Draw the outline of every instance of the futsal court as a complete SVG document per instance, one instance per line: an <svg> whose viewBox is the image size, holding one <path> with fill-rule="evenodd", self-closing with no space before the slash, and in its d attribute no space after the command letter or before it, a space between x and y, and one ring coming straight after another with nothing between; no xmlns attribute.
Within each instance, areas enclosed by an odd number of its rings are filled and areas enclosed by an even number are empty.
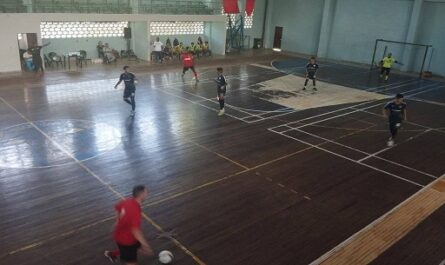
<svg viewBox="0 0 445 265"><path fill-rule="evenodd" d="M137 67L133 69L138 78L136 117L129 117L129 107L122 102L121 89L113 90L119 73L118 69L97 74L85 73L88 78L60 73L48 74L48 81L3 80L0 101L1 118L0 149L1 177L0 224L1 252L1 264L107 264L102 251L113 247L111 228L114 221L113 204L130 194L132 187L142 183L149 188L150 196L143 206L143 229L155 252L168 249L175 255L174 264L330 264L329 257L363 232L377 226L412 197L436 184L445 170L445 118L445 83L421 79L408 75L393 74L387 82L379 81L378 72L361 67L321 61L318 75L320 82L318 93L301 91L305 64L307 59L281 56L278 60L228 64L223 67L229 84L226 99L226 116L218 117L219 106L215 96L215 64L200 68L200 83L195 83L188 74L183 81L178 70L170 69L151 73ZM444 211L443 206L376 259L373 264L440 264L445 252L442 220ZM382 116L382 107L395 93L404 93L409 112L396 145L387 148L387 120ZM357 91L361 97L344 102L332 96L329 102L330 87L334 91ZM156 258L143 257L140 264L158 264ZM306 107L315 97L324 103L318 107Z"/></svg>

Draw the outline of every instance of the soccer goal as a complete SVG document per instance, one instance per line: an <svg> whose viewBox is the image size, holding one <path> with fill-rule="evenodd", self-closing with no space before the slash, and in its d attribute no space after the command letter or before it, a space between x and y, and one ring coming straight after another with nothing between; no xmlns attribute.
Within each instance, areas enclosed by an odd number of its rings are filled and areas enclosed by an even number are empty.
<svg viewBox="0 0 445 265"><path fill-rule="evenodd" d="M411 43L387 40L381 39L376 39L371 64L371 70L375 69L380 67L379 64L382 59L386 56L391 53L393 58L399 63L394 64L393 68L399 70L399 71L415 73L419 74L420 78L422 78L428 55L432 50L432 45L424 44Z"/></svg>

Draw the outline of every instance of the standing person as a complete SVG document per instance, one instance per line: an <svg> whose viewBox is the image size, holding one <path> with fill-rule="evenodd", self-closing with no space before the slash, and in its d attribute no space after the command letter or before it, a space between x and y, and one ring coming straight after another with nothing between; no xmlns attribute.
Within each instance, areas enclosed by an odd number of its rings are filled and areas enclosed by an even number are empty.
<svg viewBox="0 0 445 265"><path fill-rule="evenodd" d="M121 201L115 205L116 217L116 222L114 226L113 238L119 248L113 251L105 251L104 254L113 264L118 258L127 265L137 265L138 250L152 257L153 251L148 242L143 235L141 228L141 204L148 196L148 191L146 187L142 185L138 185L133 188L132 194L132 198L128 198Z"/></svg>
<svg viewBox="0 0 445 265"><path fill-rule="evenodd" d="M32 57L32 62L34 66L34 70L36 74L39 70L40 70L42 74L44 73L43 60L42 61L41 50L42 48L47 46L51 43L48 43L41 46L36 46L32 48L31 47Z"/></svg>
<svg viewBox="0 0 445 265"><path fill-rule="evenodd" d="M311 79L313 83L313 90L316 91L317 91L316 84L316 73L319 67L316 61L315 57L311 57L309 62L306 66L306 79L304 85L303 91L307 90L306 89L310 78Z"/></svg>
<svg viewBox="0 0 445 265"><path fill-rule="evenodd" d="M217 70L217 77L215 80L217 84L217 99L219 102L220 107L220 111L218 114L218 116L220 116L224 115L225 111L224 106L225 102L225 98L227 83L224 75L223 74L223 69L222 67L218 67Z"/></svg>
<svg viewBox="0 0 445 265"><path fill-rule="evenodd" d="M397 136L398 130L401 126L402 121L407 119L406 103L403 101L404 95L399 93L396 96L393 101L390 102L385 105L383 111L384 116L388 118L389 122L389 127L391 135L387 143L389 147L394 145L394 141L396 136Z"/></svg>
<svg viewBox="0 0 445 265"><path fill-rule="evenodd" d="M181 55L181 58L183 62L183 69L182 78L183 78L186 72L190 69L192 70L194 77L197 83L198 81L198 76L196 71L194 67L194 61L193 54L189 51L188 47L187 47L185 52Z"/></svg>
<svg viewBox="0 0 445 265"><path fill-rule="evenodd" d="M173 47L175 47L179 46L179 42L177 38L175 37L173 41Z"/></svg>
<svg viewBox="0 0 445 265"><path fill-rule="evenodd" d="M34 70L33 59L32 49L28 49L22 56L25 62L26 66L26 70L31 71L33 71Z"/></svg>
<svg viewBox="0 0 445 265"><path fill-rule="evenodd" d="M124 81L125 87L123 95L123 100L127 103L131 105L132 109L130 115L130 116L134 116L135 114L136 103L135 100L135 93L136 89L135 84L137 83L137 79L135 75L132 73L127 70L129 70L129 66L125 66L123 67L124 73L120 74L120 78L115 87L116 90L118 86L122 81Z"/></svg>
<svg viewBox="0 0 445 265"><path fill-rule="evenodd" d="M394 63L398 63L398 61L393 58L392 57L392 53L389 53L387 57L386 55L380 62L381 66L380 78L384 78L383 77L384 72L385 74L384 80L387 81L389 77L390 71L393 64Z"/></svg>
<svg viewBox="0 0 445 265"><path fill-rule="evenodd" d="M153 50L155 54L156 58L156 61L162 63L162 56L163 46L162 41L161 43L158 36L153 44Z"/></svg>
<svg viewBox="0 0 445 265"><path fill-rule="evenodd" d="M99 41L96 47L98 54L98 58L104 58L104 52L103 50L104 46L102 42L103 41Z"/></svg>

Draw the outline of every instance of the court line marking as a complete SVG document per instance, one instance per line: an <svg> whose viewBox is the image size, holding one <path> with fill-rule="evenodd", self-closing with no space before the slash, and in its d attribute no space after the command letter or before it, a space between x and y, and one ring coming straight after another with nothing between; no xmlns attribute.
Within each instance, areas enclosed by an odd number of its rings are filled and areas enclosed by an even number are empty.
<svg viewBox="0 0 445 265"><path fill-rule="evenodd" d="M278 132L271 130L271 131L281 135L290 139L292 139L302 143L313 147L322 151L324 151L333 155L344 159L349 161L363 166L385 174L393 177L411 184L416 185L414 186L424 187L424 185L422 185L414 181L409 180L394 174L378 168L355 160L345 156L329 150L316 145L310 143L299 139L295 137L290 136L283 133Z"/></svg>
<svg viewBox="0 0 445 265"><path fill-rule="evenodd" d="M308 265L316 265L320 264L326 260L331 255L336 252L341 248L345 246L352 241L362 233L371 229L380 223L386 218L398 210L405 205L410 201L432 187L440 181L444 181L442 179L445 175L442 176L433 181L416 192L390 210L360 230L355 233L351 236L333 248L315 260Z"/></svg>
<svg viewBox="0 0 445 265"><path fill-rule="evenodd" d="M298 129L293 129L296 131L312 136L312 137L320 139L346 148L363 154L367 155L367 157L357 160L357 162L362 162L367 159L373 157L380 160L393 164L418 173L427 176L431 178L435 179L438 177L433 175L416 169L384 158L377 156L379 154L393 148L397 146L397 145L396 145L392 147L387 147L377 152L372 154L350 146L322 137L315 134L311 133ZM408 142L432 130L428 129L427 129L403 142L402 141L399 145Z"/></svg>
<svg viewBox="0 0 445 265"><path fill-rule="evenodd" d="M434 105L436 105L440 106L445 107L445 103L434 101L424 99L415 97L410 97L411 100L427 103Z"/></svg>
<svg viewBox="0 0 445 265"><path fill-rule="evenodd" d="M360 162L362 162L372 157L374 158L383 159L383 158L377 156L380 154L388 150L393 148L398 145L408 142L422 135L431 131L431 129L427 129L422 132L409 138L405 141L399 144L395 145L391 147L387 147L382 149L363 158L358 160ZM422 173L428 176L433 177L436 179L438 177L429 174L425 172L426 173ZM388 160L388 162L397 164L399 163L393 162L390 160ZM410 167L406 166L403 167L410 169ZM403 166L404 165L399 164L399 166ZM421 172L421 171L419 172L420 174Z"/></svg>
<svg viewBox="0 0 445 265"><path fill-rule="evenodd" d="M37 126L30 120L9 103L2 97L0 97L0 100L4 102L9 107L25 120L33 127L58 148L64 153L72 159L82 168L111 191L120 198L124 199L125 197L115 189L108 183L106 182L96 174L89 168L82 163L81 161L76 158L62 146L54 140L46 133ZM173 238L169 239L178 247L184 251L188 255L200 265L205 265L205 263L198 257L191 252L181 243L177 240ZM166 231L161 227L156 222L143 212L142 211L142 215L145 220L157 229L162 233Z"/></svg>
<svg viewBox="0 0 445 265"><path fill-rule="evenodd" d="M282 156L265 162L261 164L255 166L249 169L244 170L228 175L219 179L213 180L185 191L177 193L168 197L149 203L143 204L142 207L145 208L157 205L166 201L171 200L184 195L191 193L195 191L203 188L220 182L237 176L242 174L274 163L293 156L315 148L309 146L297 151ZM47 239L36 242L21 248L15 250L10 252L10 253L14 254L48 243L48 242L59 238L64 235L57 235ZM352 135L368 129L375 126L375 125L341 136L336 139L339 139ZM90 227L90 225L86 225L79 228L66 233L72 234L86 229ZM111 216L111 217L98 221L91 225L92 226L115 218L115 216ZM298 194L298 192L292 189L291 192ZM266 180L272 181L272 179L265 177ZM328 142L324 142L319 144L320 145L326 144ZM9 254L3 255L5 256Z"/></svg>

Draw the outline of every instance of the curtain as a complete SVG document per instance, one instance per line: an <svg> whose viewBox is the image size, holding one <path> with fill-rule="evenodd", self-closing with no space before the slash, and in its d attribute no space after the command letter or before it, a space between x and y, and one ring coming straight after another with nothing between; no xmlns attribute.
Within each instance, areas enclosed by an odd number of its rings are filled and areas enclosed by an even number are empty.
<svg viewBox="0 0 445 265"><path fill-rule="evenodd" d="M247 16L251 16L253 12L255 4L255 0L246 0L246 6L245 10L247 14Z"/></svg>

